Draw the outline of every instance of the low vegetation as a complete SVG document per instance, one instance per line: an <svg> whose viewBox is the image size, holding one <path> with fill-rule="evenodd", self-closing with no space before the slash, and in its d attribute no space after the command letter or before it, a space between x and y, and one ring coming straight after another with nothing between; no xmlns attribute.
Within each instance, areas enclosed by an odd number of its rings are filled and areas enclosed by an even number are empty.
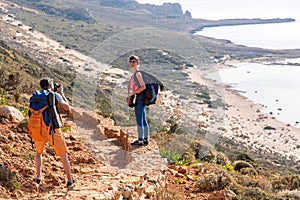
<svg viewBox="0 0 300 200"><path fill-rule="evenodd" d="M283 172L280 167L277 167L271 164L267 164L255 159L254 157L247 153L243 152L235 152L235 156L232 156L233 151L227 150L231 158L215 149L216 148L200 139L196 140L194 139L190 140L189 145L184 152L178 150L172 150L167 146L165 141L169 141L169 143L177 137L175 134L161 133L154 136L161 149L160 153L162 157L167 158L169 164L188 167L192 164L200 164L193 181L189 181L185 178L179 178L175 180L173 184L178 187L183 184L190 184L194 185L193 191L197 191L199 193L218 191L226 189L233 191L235 195L232 199L239 200L246 200L266 199L271 200L292 199L297 200L299 196L299 188L300 190L299 180L300 176L291 169L286 168ZM184 141L182 144L185 145Z"/></svg>
<svg viewBox="0 0 300 200"><path fill-rule="evenodd" d="M12 105L17 107L26 113L26 107L24 107L28 102L30 94L34 91L40 88L39 85L39 79L44 76L52 77L54 81L59 82L66 86L66 92L69 96L71 93L71 83L73 75L69 73L61 71L55 69L51 69L46 66L39 64L33 60L27 55L16 51L7 46L4 41L0 41L0 61L0 99L1 105Z"/></svg>
<svg viewBox="0 0 300 200"><path fill-rule="evenodd" d="M16 174L16 173L11 171L4 166L2 164L0 167L0 184L7 189L7 190L12 191L19 189L21 187L21 183L20 183Z"/></svg>

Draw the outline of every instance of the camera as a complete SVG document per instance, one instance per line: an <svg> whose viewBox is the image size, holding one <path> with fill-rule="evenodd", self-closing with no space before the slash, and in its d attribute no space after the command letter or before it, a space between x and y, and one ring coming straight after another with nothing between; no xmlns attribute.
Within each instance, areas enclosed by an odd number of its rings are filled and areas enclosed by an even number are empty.
<svg viewBox="0 0 300 200"><path fill-rule="evenodd" d="M54 83L54 92L57 92L58 88L62 85L58 83Z"/></svg>

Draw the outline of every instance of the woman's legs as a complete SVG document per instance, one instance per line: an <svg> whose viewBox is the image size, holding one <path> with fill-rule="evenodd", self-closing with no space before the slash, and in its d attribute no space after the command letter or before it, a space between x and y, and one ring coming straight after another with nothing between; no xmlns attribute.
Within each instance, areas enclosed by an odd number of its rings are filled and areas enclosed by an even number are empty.
<svg viewBox="0 0 300 200"><path fill-rule="evenodd" d="M146 117L146 106L141 102L143 101L138 101L138 102L135 108L135 112L137 125L138 133L138 139L141 143L144 140L148 140L149 130L149 128Z"/></svg>
<svg viewBox="0 0 300 200"><path fill-rule="evenodd" d="M141 142L143 141L144 130L143 123L143 107L144 107L140 101L138 101L136 106L135 109L136 120L137 124L138 136L138 141Z"/></svg>
<svg viewBox="0 0 300 200"><path fill-rule="evenodd" d="M144 136L143 139L144 141L148 141L149 135L149 128L146 116L146 108L144 105L143 114L142 112L143 127L144 134L142 135Z"/></svg>

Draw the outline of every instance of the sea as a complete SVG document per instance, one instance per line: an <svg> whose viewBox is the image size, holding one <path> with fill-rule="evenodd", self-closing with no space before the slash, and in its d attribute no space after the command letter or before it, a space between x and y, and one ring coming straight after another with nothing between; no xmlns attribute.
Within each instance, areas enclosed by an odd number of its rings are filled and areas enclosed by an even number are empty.
<svg viewBox="0 0 300 200"><path fill-rule="evenodd" d="M139 3L149 3L159 5L170 2L173 3L180 3L184 11L189 10L194 18L217 20L219 19L254 18L268 19L273 18L292 18L296 20L295 22L270 24L227 26L206 28L202 31L194 33L203 36L229 40L235 44L270 49L300 49L300 13L298 9L300 6L300 0L255 0L251 1L231 0L164 0L138 0ZM214 79L220 83L227 85L255 103L260 104L264 106L264 112L270 114L279 120L294 126L300 128L300 55L293 59L284 59L276 63L271 62L257 63L238 63L232 68L220 70L208 76L209 78Z"/></svg>

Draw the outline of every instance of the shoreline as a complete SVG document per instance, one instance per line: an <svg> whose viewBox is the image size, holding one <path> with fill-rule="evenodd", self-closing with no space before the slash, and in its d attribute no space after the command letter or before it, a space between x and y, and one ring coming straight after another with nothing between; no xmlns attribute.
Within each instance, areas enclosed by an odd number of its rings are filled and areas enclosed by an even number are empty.
<svg viewBox="0 0 300 200"><path fill-rule="evenodd" d="M205 24L197 28L191 30L190 33L194 35L195 34L198 32L199 32L206 28L218 27L231 26L249 25L268 24L285 23L289 23L297 21L295 20L297 19L289 18L282 18L264 19L256 18L254 19L222 19L213 21L209 20L208 20L207 24Z"/></svg>
<svg viewBox="0 0 300 200"><path fill-rule="evenodd" d="M278 109L269 105L270 102L260 102L253 100L252 99L251 95L246 95L249 91L244 89L240 89L240 90L234 86L236 84L224 83L217 83L218 81L215 83L221 85L223 85L222 86L240 96L247 100L251 101L252 103L256 105L260 105L262 108L262 113L266 114L282 123L287 124L287 125L297 129L300 129L297 125L298 120L296 119L295 118L293 122L290 118L284 118L280 119L275 116L275 113L277 110ZM285 61L283 61L276 63L275 63L271 61L271 63L264 63L263 59L259 61L255 60L255 61L250 59L250 60L241 61L237 62L236 61L230 62L224 66L217 69L211 72L207 73L205 78L206 78L208 82L209 80L216 81L213 79L211 79L207 77L207 75L218 72L221 70L227 69L231 69L240 68L236 65L241 64L257 64L267 66L286 65L291 67L296 66L298 66L298 64L280 64ZM267 108L272 108L271 110L265 109ZM274 100L278 101L274 96ZM282 110L287 108L283 107ZM282 109L281 108L278 108L280 110Z"/></svg>
<svg viewBox="0 0 300 200"><path fill-rule="evenodd" d="M285 158L296 163L300 163L300 129L292 126L290 126L285 123L262 111L265 107L252 101L246 97L238 93L238 91L232 89L227 86L219 84L210 79L204 77L212 71L209 70L202 73L202 79L211 91L215 91L220 94L223 94L224 102L226 105L224 115L222 131L222 136L231 140L245 147L249 150L255 152L259 155L267 155L278 157ZM237 61L233 61L217 66L214 70L219 70L225 68L231 68L230 63ZM190 80L199 83L194 77L196 75L190 75ZM193 73L195 72L191 71L189 72Z"/></svg>

